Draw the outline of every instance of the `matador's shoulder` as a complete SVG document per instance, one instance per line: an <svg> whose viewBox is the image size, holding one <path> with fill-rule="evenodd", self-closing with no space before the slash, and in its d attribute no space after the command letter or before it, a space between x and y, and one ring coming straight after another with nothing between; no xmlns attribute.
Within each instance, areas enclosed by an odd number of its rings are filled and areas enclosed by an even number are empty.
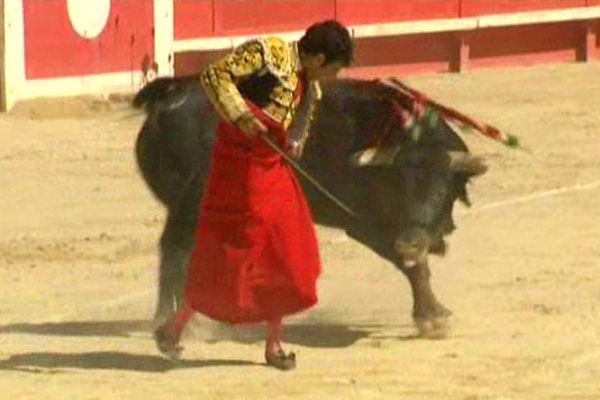
<svg viewBox="0 0 600 400"><path fill-rule="evenodd" d="M262 44L264 60L267 67L271 72L280 77L289 75L296 70L299 62L295 44L291 42L288 42L278 37L272 36L263 38L257 39L258 43Z"/></svg>

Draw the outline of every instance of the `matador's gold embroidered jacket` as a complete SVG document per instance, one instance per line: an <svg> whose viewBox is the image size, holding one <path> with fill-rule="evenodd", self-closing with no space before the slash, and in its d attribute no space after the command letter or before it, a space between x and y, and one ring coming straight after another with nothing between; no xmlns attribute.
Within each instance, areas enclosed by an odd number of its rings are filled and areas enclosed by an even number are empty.
<svg viewBox="0 0 600 400"><path fill-rule="evenodd" d="M268 115L288 129L293 140L300 141L305 140L318 101L321 97L321 91L317 82L310 83L301 97L300 104L295 99L295 91L299 83L301 66L296 42L289 43L275 37L251 40L237 47L233 52L208 66L201 75L201 83L210 99L219 113L226 121L233 123L250 112L243 97L251 99L261 107Z"/></svg>

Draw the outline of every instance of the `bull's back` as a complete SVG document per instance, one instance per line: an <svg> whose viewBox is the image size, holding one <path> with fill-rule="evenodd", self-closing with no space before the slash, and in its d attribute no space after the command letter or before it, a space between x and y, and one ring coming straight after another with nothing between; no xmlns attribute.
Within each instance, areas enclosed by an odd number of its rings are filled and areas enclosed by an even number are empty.
<svg viewBox="0 0 600 400"><path fill-rule="evenodd" d="M211 152L218 123L218 116L204 93L197 84L186 82L185 86L158 93L158 89L147 93L152 93L151 102L145 104L148 116L137 138L136 147L137 162L143 177L150 189L159 200L168 207L172 207L180 201L194 175L198 177L197 181L205 181L208 174ZM339 91L329 90L317 110L313 127L301 164L312 175L334 193L349 202L353 196L351 192L353 188L346 160L354 132L339 106ZM338 226L345 216L307 182L301 180L316 219L321 223ZM167 83L163 82L161 88L170 87Z"/></svg>
<svg viewBox="0 0 600 400"><path fill-rule="evenodd" d="M181 82L182 87L153 97L151 103L145 104L148 115L136 140L136 160L143 178L154 195L167 207L175 206L190 189L189 186L194 178L204 179L208 173L211 151L218 119L203 92L195 82Z"/></svg>

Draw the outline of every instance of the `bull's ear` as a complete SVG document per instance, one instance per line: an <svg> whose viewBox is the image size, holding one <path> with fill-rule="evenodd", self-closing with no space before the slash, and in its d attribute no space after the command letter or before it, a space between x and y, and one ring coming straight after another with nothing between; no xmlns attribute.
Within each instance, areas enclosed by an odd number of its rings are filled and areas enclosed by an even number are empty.
<svg viewBox="0 0 600 400"><path fill-rule="evenodd" d="M457 151L448 151L449 162L449 166L452 171L466 174L472 176L481 175L487 172L488 167L484 162L483 158L465 152Z"/></svg>
<svg viewBox="0 0 600 400"><path fill-rule="evenodd" d="M393 166L395 158L400 148L396 146L387 146L385 147L371 147L352 154L349 159L349 165L353 167L373 167L380 166L378 167Z"/></svg>

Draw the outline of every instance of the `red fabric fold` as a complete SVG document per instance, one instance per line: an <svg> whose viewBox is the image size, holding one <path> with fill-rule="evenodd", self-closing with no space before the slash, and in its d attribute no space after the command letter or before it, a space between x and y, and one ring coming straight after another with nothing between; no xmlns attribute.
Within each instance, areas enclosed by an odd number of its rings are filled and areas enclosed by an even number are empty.
<svg viewBox="0 0 600 400"><path fill-rule="evenodd" d="M189 264L185 295L186 300L194 310L213 319L234 324L261 322L302 311L317 303L317 279L321 270L319 252L311 214L300 185L291 167L260 138L248 138L240 130L222 121L219 126L212 157L208 181L201 204L196 236L196 245ZM256 117L268 127L271 134L283 148L289 147L286 131L253 104L248 103Z"/></svg>

